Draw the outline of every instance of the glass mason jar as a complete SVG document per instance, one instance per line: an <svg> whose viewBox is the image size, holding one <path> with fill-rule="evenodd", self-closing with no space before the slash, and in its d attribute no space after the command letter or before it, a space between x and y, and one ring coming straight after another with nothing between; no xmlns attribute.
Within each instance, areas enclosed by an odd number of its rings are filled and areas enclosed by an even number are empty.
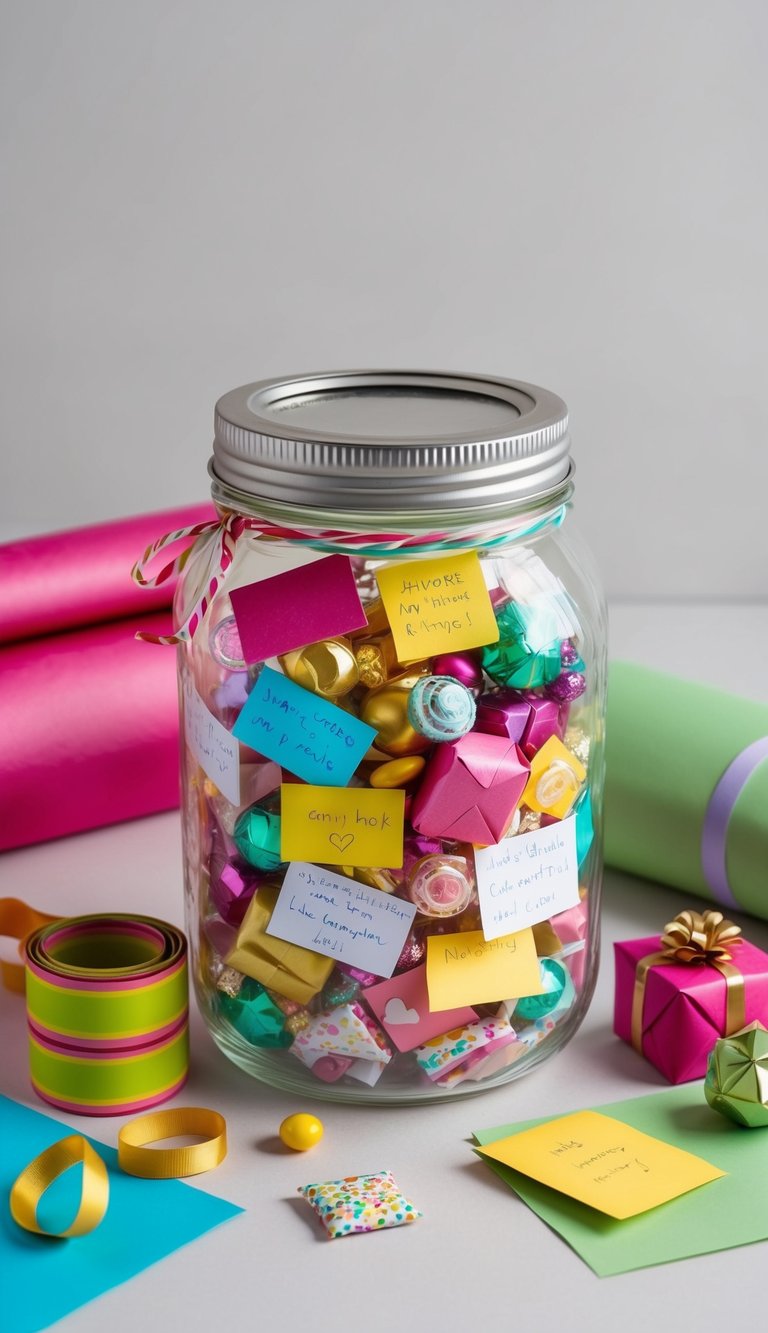
<svg viewBox="0 0 768 1333"><path fill-rule="evenodd" d="M309 1097L364 1103L415 1103L474 1093L514 1079L559 1049L574 1033L589 1006L598 963L606 643L604 605L588 555L569 529L572 476L566 407L556 395L532 385L470 375L405 372L350 372L263 381L226 394L217 405L211 476L220 523L199 530L176 595L182 728L183 829L187 917L198 1003L216 1043L235 1063L263 1081Z"/></svg>

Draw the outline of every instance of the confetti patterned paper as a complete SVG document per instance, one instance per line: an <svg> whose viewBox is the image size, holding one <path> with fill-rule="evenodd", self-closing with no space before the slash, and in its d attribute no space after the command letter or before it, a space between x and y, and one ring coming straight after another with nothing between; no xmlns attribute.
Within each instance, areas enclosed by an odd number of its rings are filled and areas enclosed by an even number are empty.
<svg viewBox="0 0 768 1333"><path fill-rule="evenodd" d="M332 1239L351 1234L378 1231L411 1223L423 1215L402 1195L390 1171L383 1171L371 1175L353 1176L334 1181L307 1185L299 1188L297 1192L307 1199Z"/></svg>
<svg viewBox="0 0 768 1333"><path fill-rule="evenodd" d="M306 1063L314 1063L312 1057L329 1053L359 1059L375 1060L380 1063L388 1063L392 1054L381 1030L358 1003L354 1002L312 1016L307 1026L298 1033L291 1049L293 1054Z"/></svg>

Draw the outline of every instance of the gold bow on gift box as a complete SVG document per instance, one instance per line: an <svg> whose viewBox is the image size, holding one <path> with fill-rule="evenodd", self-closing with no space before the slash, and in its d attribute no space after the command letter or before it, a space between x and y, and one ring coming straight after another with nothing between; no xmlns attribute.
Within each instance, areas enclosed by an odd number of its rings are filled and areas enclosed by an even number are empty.
<svg viewBox="0 0 768 1333"><path fill-rule="evenodd" d="M642 1054L642 1022L647 975L653 967L662 964L676 964L714 967L725 978L727 987L725 1036L731 1035L745 1025L745 998L744 979L740 970L731 964L732 950L742 942L740 926L726 919L720 911L709 910L703 913L683 911L671 922L666 925L660 941L664 948L641 959L636 968L632 1007L631 1027L632 1043L636 1051Z"/></svg>

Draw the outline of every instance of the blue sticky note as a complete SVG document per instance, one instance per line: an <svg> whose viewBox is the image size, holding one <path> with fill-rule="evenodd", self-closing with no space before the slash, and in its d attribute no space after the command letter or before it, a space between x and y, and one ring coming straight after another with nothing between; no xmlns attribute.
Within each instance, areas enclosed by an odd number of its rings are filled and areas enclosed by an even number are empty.
<svg viewBox="0 0 768 1333"><path fill-rule="evenodd" d="M296 684L281 674L264 666L236 722L233 732L237 739L312 785L346 786L364 755L376 738L377 731L342 709Z"/></svg>
<svg viewBox="0 0 768 1333"><path fill-rule="evenodd" d="M244 1210L237 1206L178 1181L138 1179L119 1170L116 1150L86 1136L109 1168L109 1203L103 1222L89 1235L62 1240L36 1235L21 1229L11 1217L8 1201L14 1179L40 1152L72 1132L67 1125L0 1095L0 1139L3 1149L0 1165L0 1271L3 1275L1 1306L3 1327L16 1333L37 1333L99 1295L119 1285L182 1246ZM49 1189L38 1207L40 1224L66 1226L75 1214L79 1195L78 1167L72 1167Z"/></svg>

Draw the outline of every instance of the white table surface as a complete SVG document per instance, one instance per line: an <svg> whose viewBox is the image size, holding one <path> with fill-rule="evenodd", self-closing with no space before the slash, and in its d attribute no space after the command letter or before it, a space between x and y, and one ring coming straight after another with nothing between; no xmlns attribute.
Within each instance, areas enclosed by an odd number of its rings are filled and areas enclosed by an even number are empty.
<svg viewBox="0 0 768 1333"><path fill-rule="evenodd" d="M651 934L691 901L674 892L609 871L606 878L601 972L594 1000L583 1026L567 1048L533 1073L498 1090L443 1105L395 1109L297 1105L293 1097L261 1085L233 1066L217 1050L194 1012L192 1074L177 1103L214 1106L228 1121L229 1155L217 1170L189 1182L244 1206L246 1212L69 1316L60 1326L75 1333L117 1333L139 1326L144 1333L278 1329L282 1332L336 1333L345 1328L381 1333L401 1329L537 1332L550 1327L573 1333L613 1329L676 1329L761 1320L764 1298L761 1280L768 1249L751 1246L601 1280L473 1155L468 1140L473 1129L640 1095L667 1086L659 1074L612 1034L613 940ZM182 904L178 818L175 812L0 856L0 891L52 911L136 910L181 922ZM765 700L768 609L764 605L636 604L612 607L612 653ZM308 1205L294 1193L299 1184L388 1167L425 1216L413 1226L333 1243L326 1241ZM0 994L0 1091L114 1145L119 1122L60 1114L38 1102L28 1084L22 1000ZM315 1109L325 1123L325 1139L308 1155L288 1153L275 1138L282 1117L298 1109ZM768 949L768 925L738 917L752 941Z"/></svg>

